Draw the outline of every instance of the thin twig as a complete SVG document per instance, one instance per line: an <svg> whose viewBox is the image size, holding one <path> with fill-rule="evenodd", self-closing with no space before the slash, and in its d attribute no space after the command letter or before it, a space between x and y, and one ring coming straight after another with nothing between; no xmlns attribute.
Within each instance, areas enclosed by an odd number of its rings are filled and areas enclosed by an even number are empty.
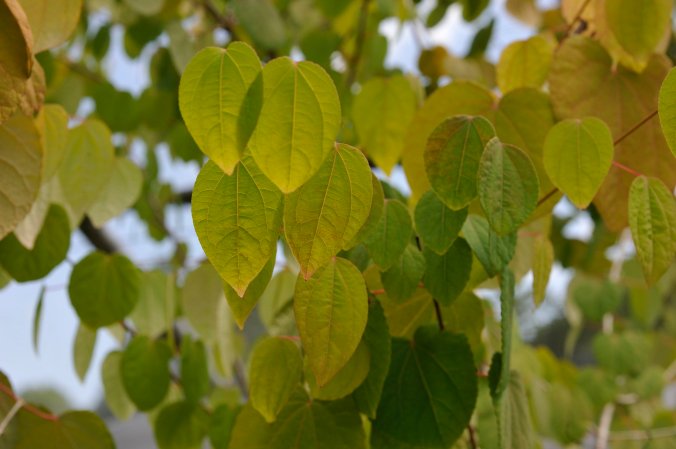
<svg viewBox="0 0 676 449"><path fill-rule="evenodd" d="M23 399L16 395L14 393L6 384L0 383L0 391L15 401L22 403L21 407L28 412L42 419L50 421L58 421L58 416L53 415L49 413L45 412L34 406L26 402Z"/></svg>
<svg viewBox="0 0 676 449"><path fill-rule="evenodd" d="M565 34L567 38L571 33L575 24L580 20L584 12L588 6L590 4L591 0L586 0L581 6L580 8L568 26L568 27Z"/></svg>
<svg viewBox="0 0 676 449"><path fill-rule="evenodd" d="M470 446L472 449L476 449L478 448L474 431L474 430L470 423L467 427L469 440Z"/></svg>
<svg viewBox="0 0 676 449"><path fill-rule="evenodd" d="M357 28L357 33L355 41L355 47L349 63L348 72L346 79L346 84L348 88L352 86L356 79L361 58L366 34L366 30L368 22L368 12L370 0L362 0L362 4L360 10Z"/></svg>
<svg viewBox="0 0 676 449"><path fill-rule="evenodd" d="M25 404L22 398L18 398L12 407L7 414L0 423L0 436L2 435L8 426L11 421L21 408Z"/></svg>
<svg viewBox="0 0 676 449"><path fill-rule="evenodd" d="M647 116L619 137L614 141L614 145L618 145L620 143L632 134L658 114L658 110L655 110Z"/></svg>
<svg viewBox="0 0 676 449"><path fill-rule="evenodd" d="M610 433L610 429L612 422L615 409L615 405L612 403L607 403L604 407L601 416L597 433L597 437L595 447L595 449L606 449Z"/></svg>
<svg viewBox="0 0 676 449"><path fill-rule="evenodd" d="M435 308L435 312L438 324L440 331L444 331L445 328L444 323L442 312L439 304L437 300L433 299L434 306Z"/></svg>
<svg viewBox="0 0 676 449"><path fill-rule="evenodd" d="M619 169L620 169L628 173L637 177L642 176L642 174L631 168L616 161L612 161L612 165Z"/></svg>
<svg viewBox="0 0 676 449"><path fill-rule="evenodd" d="M226 15L220 13L213 3L209 0L202 0L198 3L218 25L229 33L232 41L239 41L240 39L235 29L236 24L232 18Z"/></svg>

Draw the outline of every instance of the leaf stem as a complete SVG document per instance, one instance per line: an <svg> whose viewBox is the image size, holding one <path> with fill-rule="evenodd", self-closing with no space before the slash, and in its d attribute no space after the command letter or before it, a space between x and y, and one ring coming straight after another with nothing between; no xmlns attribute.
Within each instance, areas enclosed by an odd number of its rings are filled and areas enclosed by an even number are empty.
<svg viewBox="0 0 676 449"><path fill-rule="evenodd" d="M624 171L637 177L642 176L642 174L616 161L612 161L612 165L619 169L623 170Z"/></svg>
<svg viewBox="0 0 676 449"><path fill-rule="evenodd" d="M18 398L15 403L0 423L0 436L2 435L8 426L11 421L21 408L24 403L23 399Z"/></svg>
<svg viewBox="0 0 676 449"><path fill-rule="evenodd" d="M581 18L584 12L588 6L590 4L591 0L586 0L581 6L567 28L565 34L566 37L570 36L571 33L575 25Z"/></svg>
<svg viewBox="0 0 676 449"><path fill-rule="evenodd" d="M45 412L30 404L18 396L14 394L10 387L0 382L0 391L21 405L20 407L24 409L28 412L42 419L50 421L58 421L58 416Z"/></svg>
<svg viewBox="0 0 676 449"><path fill-rule="evenodd" d="M473 428L470 423L467 427L470 446L472 449L476 449L478 448L475 435L474 428Z"/></svg>
<svg viewBox="0 0 676 449"><path fill-rule="evenodd" d="M444 331L445 328L444 323L442 312L439 304L437 300L433 299L434 306L435 308L435 312L439 328L440 331Z"/></svg>
<svg viewBox="0 0 676 449"><path fill-rule="evenodd" d="M658 110L655 110L647 116L619 137L614 141L614 145L617 145L631 135L658 114Z"/></svg>

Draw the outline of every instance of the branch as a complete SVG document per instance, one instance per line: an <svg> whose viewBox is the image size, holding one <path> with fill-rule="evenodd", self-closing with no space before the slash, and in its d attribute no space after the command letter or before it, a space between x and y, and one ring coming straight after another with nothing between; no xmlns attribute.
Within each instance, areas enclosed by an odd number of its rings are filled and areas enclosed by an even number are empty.
<svg viewBox="0 0 676 449"><path fill-rule="evenodd" d="M361 59L365 38L368 19L368 12L370 0L362 0L362 5L361 5L357 28L357 32L354 51L350 59L346 81L348 88L352 86L356 79L358 71L358 67Z"/></svg>
<svg viewBox="0 0 676 449"><path fill-rule="evenodd" d="M21 403L21 408L34 415L42 419L50 421L57 421L59 417L46 412L45 412L34 406L28 403L13 392L10 387L0 382L0 391L13 400L17 403Z"/></svg>
<svg viewBox="0 0 676 449"><path fill-rule="evenodd" d="M225 30L230 34L231 40L236 41L241 40L236 31L235 32L236 23L230 16L226 15L220 13L216 7L212 4L210 0L202 0L197 3L205 10L205 11L219 26Z"/></svg>
<svg viewBox="0 0 676 449"><path fill-rule="evenodd" d="M607 449L608 441L610 433L610 427L612 423L615 406L613 403L609 403L604 406L601 416L597 433L597 437L595 447L595 449Z"/></svg>
<svg viewBox="0 0 676 449"><path fill-rule="evenodd" d="M85 216L85 217L80 224L79 228L80 230L95 248L103 252L109 254L119 252L117 244L102 230L95 227L89 218Z"/></svg>
<svg viewBox="0 0 676 449"><path fill-rule="evenodd" d="M439 304L437 300L433 299L438 326L440 331L444 331L445 328L444 323L442 312Z"/></svg>
<svg viewBox="0 0 676 449"><path fill-rule="evenodd" d="M658 114L658 110L655 110L619 137L614 141L614 145L618 145L620 143L632 134Z"/></svg>

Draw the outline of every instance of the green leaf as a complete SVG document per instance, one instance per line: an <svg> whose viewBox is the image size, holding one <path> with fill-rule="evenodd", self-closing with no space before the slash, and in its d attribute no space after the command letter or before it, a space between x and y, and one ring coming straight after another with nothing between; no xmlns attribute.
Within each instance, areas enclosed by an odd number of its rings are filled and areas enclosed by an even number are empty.
<svg viewBox="0 0 676 449"><path fill-rule="evenodd" d="M497 411L500 440L500 447L506 449L512 448L527 449L531 449L535 447L536 441L536 437L534 432L528 399L525 388L517 371L511 371L510 378L502 401Z"/></svg>
<svg viewBox="0 0 676 449"><path fill-rule="evenodd" d="M395 75L387 78L372 78L362 85L362 89L355 97L352 110L352 115L357 133L364 150L373 161L389 175L392 169L397 163L401 157L404 145L404 139L410 122L415 114L417 98L410 82L403 75Z"/></svg>
<svg viewBox="0 0 676 449"><path fill-rule="evenodd" d="M507 388L510 382L510 373L512 345L512 329L514 304L515 300L515 281L513 273L509 268L505 268L500 277L500 294L501 316L500 330L501 332L501 352L494 354L489 373L489 380L491 396L496 407L499 408L503 398L503 394Z"/></svg>
<svg viewBox="0 0 676 449"><path fill-rule="evenodd" d="M289 335L296 332L296 329L293 312L293 297L297 279L297 275L287 269L285 269L276 274L272 279L261 297L259 301L258 313L261 320L270 335Z"/></svg>
<svg viewBox="0 0 676 449"><path fill-rule="evenodd" d="M367 345L362 341L357 348L348 361L331 380L321 387L318 386L312 372L308 370L305 377L312 397L319 400L335 400L340 399L352 393L367 377L370 367L370 352Z"/></svg>
<svg viewBox="0 0 676 449"><path fill-rule="evenodd" d="M538 178L534 167L528 156L523 151L513 146L503 144L495 137L487 144L481 159L477 181L479 185L479 198L482 207L492 228L501 236L515 232L529 217L535 209L538 201L539 187Z"/></svg>
<svg viewBox="0 0 676 449"><path fill-rule="evenodd" d="M222 280L210 264L204 263L187 275L183 288L181 302L183 312L191 325L204 341L210 344L217 342L222 335L226 334L230 323L230 318L227 304L224 297L224 288Z"/></svg>
<svg viewBox="0 0 676 449"><path fill-rule="evenodd" d="M171 357L171 351L166 343L161 340L153 340L146 336L135 336L126 348L121 358L120 367L123 385L129 397L142 412L152 409L163 401L168 392L170 380L169 362Z"/></svg>
<svg viewBox="0 0 676 449"><path fill-rule="evenodd" d="M66 0L56 3L49 0L19 0L27 16L33 36L34 44L33 50L36 53L59 46L67 40L75 30L77 24L78 24L82 7L82 0Z"/></svg>
<svg viewBox="0 0 676 449"><path fill-rule="evenodd" d="M415 213L415 221L416 229L425 246L439 254L444 254L453 243L457 237L467 217L468 211L468 207L455 211L447 207L439 198L434 191L430 190L421 197L416 206Z"/></svg>
<svg viewBox="0 0 676 449"><path fill-rule="evenodd" d="M96 343L97 335L97 331L80 324L77 331L73 346L73 358L75 371L81 382L84 382L87 373L91 362L93 353Z"/></svg>
<svg viewBox="0 0 676 449"><path fill-rule="evenodd" d="M442 201L453 210L459 210L468 205L477 195L477 175L479 171L480 161L485 147L489 140L495 137L495 130L489 121L482 117L456 116L446 120L436 127L429 137L424 155L426 172L432 187Z"/></svg>
<svg viewBox="0 0 676 449"><path fill-rule="evenodd" d="M676 252L676 203L673 193L658 179L640 176L633 181L629 195L629 222L632 235L647 283L651 285L655 283L673 263Z"/></svg>
<svg viewBox="0 0 676 449"><path fill-rule="evenodd" d="M511 234L504 236L499 236L490 226L485 218L475 215L469 215L463 226L463 234L468 243L490 277L497 275L513 258L516 247L517 234Z"/></svg>
<svg viewBox="0 0 676 449"><path fill-rule="evenodd" d="M130 208L137 200L141 192L143 181L143 175L138 166L125 157L116 157L113 163L110 177L107 183L102 190L96 203L91 207L87 213L95 227L100 227L111 218L115 217Z"/></svg>
<svg viewBox="0 0 676 449"><path fill-rule="evenodd" d="M408 244L412 234L412 219L406 206L398 200L386 199L384 202L384 207L382 215L376 227L370 234L365 242L370 254L374 261L381 269L386 270L395 263L405 250Z"/></svg>
<svg viewBox="0 0 676 449"><path fill-rule="evenodd" d="M276 247L270 259L261 271L248 286L243 297L241 297L227 284L223 284L225 296L234 318L239 328L242 330L247 319L268 285L270 281L275 267L276 259Z"/></svg>
<svg viewBox="0 0 676 449"><path fill-rule="evenodd" d="M373 192L371 204L369 208L369 215L364 224L351 241L344 244L342 249L347 250L356 246L361 242L369 238L370 236L377 227L381 217L382 217L384 206L384 193L382 185L376 176L372 172L371 176Z"/></svg>
<svg viewBox="0 0 676 449"><path fill-rule="evenodd" d="M624 331L620 333L608 334L599 333L595 336L592 343L593 354L601 368L616 376L630 376L634 377L643 372L650 361L652 344L646 334L641 334L635 331Z"/></svg>
<svg viewBox="0 0 676 449"><path fill-rule="evenodd" d="M554 250L551 241L546 236L539 236L535 241L535 243L532 272L533 270L533 297L536 308L544 301L546 293L546 289L550 276L554 259Z"/></svg>
<svg viewBox="0 0 676 449"><path fill-rule="evenodd" d="M536 35L526 40L513 42L504 49L496 68L497 82L499 88L504 93L523 87L539 88L543 85L547 77L554 50L554 44L542 35Z"/></svg>
<svg viewBox="0 0 676 449"><path fill-rule="evenodd" d="M0 124L0 169L0 177L3 181L0 187L0 238L3 238L17 226L29 212L37 196L40 185L43 151L40 141L40 134L31 117L18 114ZM3 54L2 44L0 44L0 54Z"/></svg>
<svg viewBox="0 0 676 449"><path fill-rule="evenodd" d="M256 45L269 50L277 49L285 45L287 38L285 25L275 4L270 0L233 0L232 4L236 17L243 27L251 37Z"/></svg>
<svg viewBox="0 0 676 449"><path fill-rule="evenodd" d="M601 322L605 314L614 312L621 306L624 292L619 285L607 280L603 281L582 275L578 275L573 280L569 286L569 290L572 294L572 298L582 313L584 317L593 321Z"/></svg>
<svg viewBox="0 0 676 449"><path fill-rule="evenodd" d="M175 301L175 281L173 275L168 275L160 270L141 273L141 287L138 302L129 316L134 323L134 327L137 333L147 335L151 337L156 337L167 331L173 324L176 306Z"/></svg>
<svg viewBox="0 0 676 449"><path fill-rule="evenodd" d="M192 404L196 404L210 391L210 381L206 348L203 342L199 340L194 340L188 335L184 335L181 342L181 383L186 400Z"/></svg>
<svg viewBox="0 0 676 449"><path fill-rule="evenodd" d="M39 418L31 414L26 413L19 421L18 433L20 437L11 447L15 449L32 449L46 447L50 447L62 449L115 449L115 443L103 420L94 413L86 411L72 411L59 416L57 420L48 420Z"/></svg>
<svg viewBox="0 0 676 449"><path fill-rule="evenodd" d="M369 304L368 319L363 337L370 354L370 365L367 377L354 392L352 396L359 411L372 419L376 418L376 413L391 360L391 340L388 326L383 309L379 301L371 301Z"/></svg>
<svg viewBox="0 0 676 449"><path fill-rule="evenodd" d="M133 309L139 299L141 277L139 271L130 260L119 254L106 255L100 252L92 252L75 265L72 271L68 289L71 303L82 322L92 328L96 328L112 324L125 318Z"/></svg>
<svg viewBox="0 0 676 449"><path fill-rule="evenodd" d="M232 429L234 426L238 410L240 409L234 410L226 404L224 404L217 407L212 413L211 418L209 432L209 439L213 449L228 449L231 437Z"/></svg>
<svg viewBox="0 0 676 449"><path fill-rule="evenodd" d="M442 256L431 250L425 249L424 254L427 267L423 281L426 288L434 298L438 300L442 305L447 306L451 304L463 291L469 280L472 264L472 251L470 247L463 238L458 238L448 250Z"/></svg>
<svg viewBox="0 0 676 449"><path fill-rule="evenodd" d="M284 407L300 382L303 369L303 362L298 348L294 342L284 338L266 338L256 345L251 356L249 375L250 402L252 407L262 415L266 422L270 423L274 422L280 412Z"/></svg>
<svg viewBox="0 0 676 449"><path fill-rule="evenodd" d="M472 353L464 336L441 332L432 327L422 327L417 330L413 342L397 338L392 340L392 361L372 430L372 434L383 434L399 442L415 446L433 448L447 448L457 440L469 423L476 402L478 387Z"/></svg>
<svg viewBox="0 0 676 449"><path fill-rule="evenodd" d="M442 314L446 330L453 333L463 333L467 338L477 363L483 362L482 354L485 350L482 341L482 334L484 330L485 321L484 316L485 313L479 298L469 291L465 291L447 307L442 307Z"/></svg>
<svg viewBox="0 0 676 449"><path fill-rule="evenodd" d="M450 117L457 115L481 115L492 119L496 99L489 90L479 85L469 82L461 81L452 83L436 90L425 102L417 112L409 127L402 157L402 164L412 191L412 196L414 200L430 189L430 183L427 177L424 156L428 138L435 128Z"/></svg>
<svg viewBox="0 0 676 449"><path fill-rule="evenodd" d="M38 354L39 343L40 339L40 333L42 318L42 314L44 297L46 292L46 287L47 286L43 285L40 290L37 301L33 318L32 337L32 341L33 347L35 354Z"/></svg>
<svg viewBox="0 0 676 449"><path fill-rule="evenodd" d="M258 122L249 143L249 148L253 157L263 173L286 194L292 192L309 180L318 170L330 152L341 123L341 110L336 88L326 72L318 65L305 61L297 63L286 57L273 60L265 66L262 73L264 89L263 103Z"/></svg>
<svg viewBox="0 0 676 449"><path fill-rule="evenodd" d="M326 159L317 173L301 187L286 197L284 209L284 230L288 244L300 266L304 278L308 279L315 271L323 266L355 237L368 218L373 192L370 169L367 160L359 150L344 144L337 144L334 151Z"/></svg>
<svg viewBox="0 0 676 449"><path fill-rule="evenodd" d="M12 233L0 241L0 263L6 272L19 282L25 282L43 278L65 259L70 245L71 232L67 216L64 210L56 205L52 205L49 210L32 249L26 249Z"/></svg>
<svg viewBox="0 0 676 449"><path fill-rule="evenodd" d="M127 420L136 412L136 408L127 395L122 380L122 376L120 367L123 353L119 351L112 351L106 357L103 362L101 369L101 376L105 397L106 404L117 420Z"/></svg>
<svg viewBox="0 0 676 449"><path fill-rule="evenodd" d="M274 252L281 223L281 211L282 195L275 187L260 171L251 158L246 157L235 169L232 175L226 175L212 162L207 162L198 175L192 197L192 213L196 232L208 258L220 275L237 293L240 297L244 295L247 287L264 267Z"/></svg>
<svg viewBox="0 0 676 449"><path fill-rule="evenodd" d="M140 14L149 16L157 14L161 11L164 5L165 0L123 0L126 5L130 8L136 12Z"/></svg>
<svg viewBox="0 0 676 449"><path fill-rule="evenodd" d="M434 308L433 299L427 290L419 288L413 295L404 302L391 300L384 295L379 295L387 320L391 335L395 337L412 338L417 328L422 325L430 323L434 315Z"/></svg>
<svg viewBox="0 0 676 449"><path fill-rule="evenodd" d="M179 401L168 405L160 411L155 422L154 429L155 440L160 449L201 449L209 428L209 415L203 408L187 401Z"/></svg>
<svg viewBox="0 0 676 449"><path fill-rule="evenodd" d="M334 402L311 401L303 390L298 388L273 424L269 424L249 405L245 406L237 418L229 448L234 449L287 449L291 447L299 449L366 449L366 439L359 414L350 398Z"/></svg>
<svg viewBox="0 0 676 449"><path fill-rule="evenodd" d="M610 131L604 121L591 117L580 119L569 119L558 123L549 131L544 145L543 156L544 167L554 185L566 194L573 203L580 208L587 208L601 186L611 166L614 150L613 141Z"/></svg>
<svg viewBox="0 0 676 449"><path fill-rule="evenodd" d="M413 245L409 244L404 251L397 262L386 271L381 274L381 281L389 297L395 300L402 301L410 297L416 290L425 272L426 262L425 258L421 252Z"/></svg>
<svg viewBox="0 0 676 449"><path fill-rule="evenodd" d="M51 179L56 173L66 154L66 146L68 135L68 114L61 105L55 104L45 104L41 110L35 123L42 128L42 136L44 152L43 183L47 180Z"/></svg>
<svg viewBox="0 0 676 449"><path fill-rule="evenodd" d="M658 108L660 121L663 133L667 143L673 154L676 158L676 70L672 68L663 82L659 93Z"/></svg>
<svg viewBox="0 0 676 449"><path fill-rule="evenodd" d="M240 42L232 42L226 49L211 47L203 49L193 57L182 75L179 90L179 106L187 128L201 150L225 173L231 175L243 154L257 121L261 106L262 89L260 75L262 68L256 52L247 44Z"/></svg>
<svg viewBox="0 0 676 449"><path fill-rule="evenodd" d="M297 279L294 302L294 312L303 347L319 386L325 385L347 362L359 344L367 322L368 306L366 288L363 277L357 268L345 259L335 258L306 281L301 276Z"/></svg>

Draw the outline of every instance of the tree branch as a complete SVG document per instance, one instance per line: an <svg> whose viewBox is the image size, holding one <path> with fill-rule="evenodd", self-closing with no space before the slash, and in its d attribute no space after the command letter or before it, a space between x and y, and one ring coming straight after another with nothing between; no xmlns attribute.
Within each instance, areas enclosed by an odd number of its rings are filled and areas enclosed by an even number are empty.
<svg viewBox="0 0 676 449"><path fill-rule="evenodd" d="M217 8L213 4L210 0L202 0L198 2L204 10L219 26L225 30L230 34L231 40L236 41L241 40L236 31L235 30L236 24L234 20L230 17L219 12Z"/></svg>
<svg viewBox="0 0 676 449"><path fill-rule="evenodd" d="M80 230L95 248L103 252L109 254L119 252L118 245L102 230L95 227L89 218L85 216L85 217L80 224L79 228Z"/></svg>
<svg viewBox="0 0 676 449"><path fill-rule="evenodd" d="M362 0L357 28L357 33L355 43L355 47L350 59L346 81L348 88L352 86L356 79L363 49L368 21L368 12L370 0Z"/></svg>

